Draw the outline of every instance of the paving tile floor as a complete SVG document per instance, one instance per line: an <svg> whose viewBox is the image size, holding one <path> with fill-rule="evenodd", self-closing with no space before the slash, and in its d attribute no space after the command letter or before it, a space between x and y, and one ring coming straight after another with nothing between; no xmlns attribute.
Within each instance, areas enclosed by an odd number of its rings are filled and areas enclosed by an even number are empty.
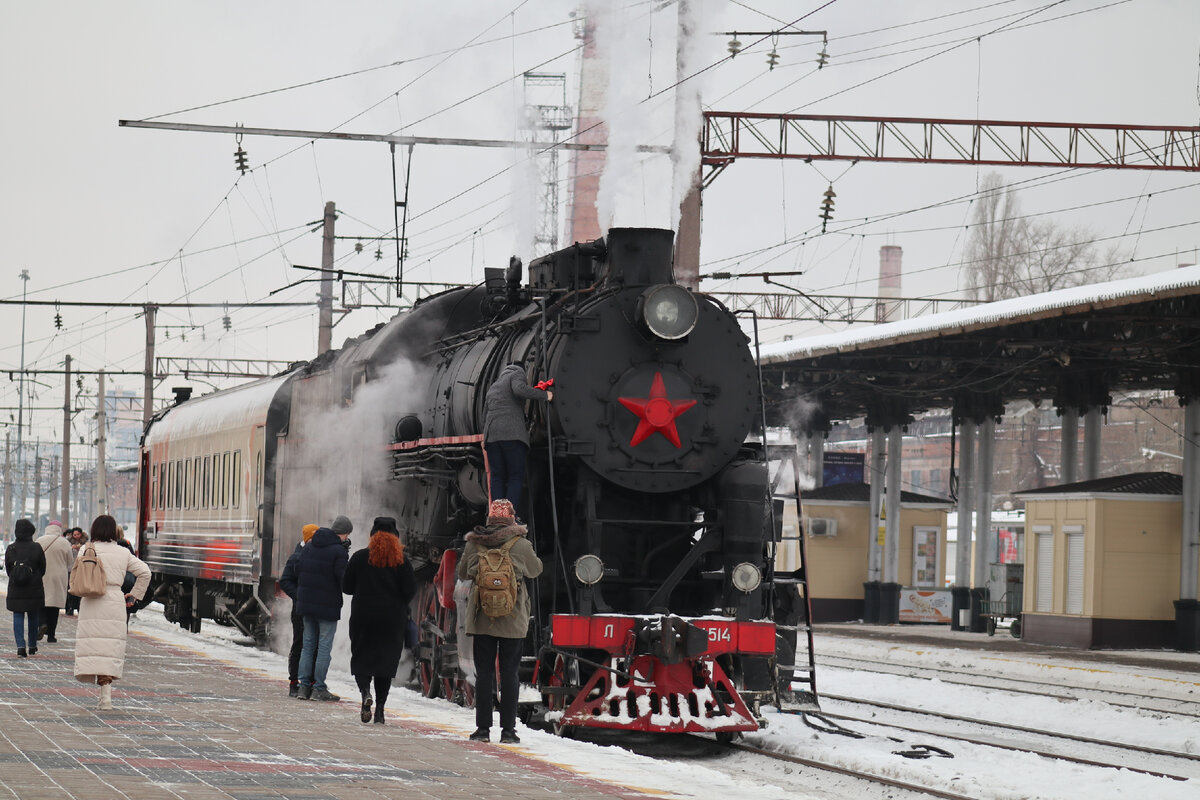
<svg viewBox="0 0 1200 800"><path fill-rule="evenodd" d="M115 684L113 711L97 711L98 688L77 682L72 674L76 618L61 617L57 644L42 642L37 655L18 659L10 641L0 653L0 800L54 800L127 798L134 800L371 800L378 798L631 798L647 796L629 788L602 782L527 756L512 747L467 741L459 731L448 731L408 718L391 718L385 726L361 724L355 703L302 702L285 697L279 681L133 630L129 635L126 677Z"/></svg>

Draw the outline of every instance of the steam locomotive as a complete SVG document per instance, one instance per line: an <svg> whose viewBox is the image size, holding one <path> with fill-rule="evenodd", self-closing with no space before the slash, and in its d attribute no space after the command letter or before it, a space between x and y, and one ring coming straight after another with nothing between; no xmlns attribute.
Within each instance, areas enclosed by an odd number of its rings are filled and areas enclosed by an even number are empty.
<svg viewBox="0 0 1200 800"><path fill-rule="evenodd" d="M423 694L471 704L473 669L461 630L454 572L465 533L484 519L489 498L482 437L485 391L506 364L522 363L532 381L553 376L554 401L529 408L531 440L524 505L531 539L547 568L530 587L536 616L524 648L523 677L543 698L524 712L561 730L579 727L714 732L723 737L762 726L761 705L779 702L793 655L772 566L782 513L771 503L764 446L745 441L762 416L757 367L737 319L716 300L673 283L671 230L613 228L605 238L569 247L531 262L527 282L516 258L507 269L487 269L484 283L437 294L342 347L269 379L178 403L155 416L144 436L141 465L140 553L154 572L153 590L169 619L194 630L208 617L265 639L277 592L277 579L305 524L346 514L360 523L380 514L397 517L421 588L411 610L419 630L416 679Z"/></svg>

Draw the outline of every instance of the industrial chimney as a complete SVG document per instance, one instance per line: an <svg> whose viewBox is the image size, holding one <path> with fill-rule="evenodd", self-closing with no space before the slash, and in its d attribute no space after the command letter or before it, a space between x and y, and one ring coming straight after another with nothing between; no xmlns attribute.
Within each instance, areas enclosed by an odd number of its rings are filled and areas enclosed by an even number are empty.
<svg viewBox="0 0 1200 800"><path fill-rule="evenodd" d="M878 297L876 308L876 322L881 323L895 321L901 318L901 275L902 247L893 245L885 245L880 248L880 263Z"/></svg>

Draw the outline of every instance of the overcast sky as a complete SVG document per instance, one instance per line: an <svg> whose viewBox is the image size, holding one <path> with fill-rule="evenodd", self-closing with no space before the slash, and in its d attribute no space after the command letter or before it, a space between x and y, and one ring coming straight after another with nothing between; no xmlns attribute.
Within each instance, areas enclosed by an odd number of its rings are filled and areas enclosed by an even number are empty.
<svg viewBox="0 0 1200 800"><path fill-rule="evenodd" d="M3 0L0 58L4 121L0 128L0 299L22 297L21 270L29 270L28 297L36 300L230 304L230 331L222 326L223 309L163 309L159 315L158 356L305 359L316 354L316 308L245 309L245 302L313 302L317 288L295 264L320 265L322 205L337 202L339 236L362 236L367 246L356 255L352 239L337 242L337 264L347 271L392 274L396 260L389 244L376 262L370 237L392 234L393 172L387 145L245 136L251 172L238 175L232 135L118 128L120 119L365 133L492 139L520 138L515 109L522 104L524 71L565 73L568 104L577 103L578 46L567 0L412 2L92 2L20 3ZM717 110L1195 126L1200 118L1200 4L1193 0L927 0L899 3L888 0L693 0L701 14L699 95L705 108ZM965 284L960 268L972 195L986 170L976 167L739 161L706 190L700 271L805 270L792 285L811 293L874 295L880 245L904 248L904 295L955 296ZM407 279L476 283L485 265L504 266L533 220L518 156L503 150L417 146L410 169ZM1014 168L1000 170L1006 182L1020 184L1022 209L1121 246L1135 275L1194 261L1200 241L1200 174ZM63 328L54 328L54 307L29 306L24 339L27 368L55 371L70 354L77 369L142 370L144 327L136 309L61 307ZM676 41L676 5L630 0L614 12L626 37L618 60L620 91L636 105L636 134L648 144L670 144ZM629 168L615 214L618 224L670 225L670 199L660 180L663 156ZM828 32L829 67L814 69L820 37L780 37L778 68L765 68L769 39L729 60L724 32L778 29L786 24ZM60 439L62 393L62 378L46 375L28 387L34 427L25 439ZM0 338L0 369L18 369L22 343L20 307L8 305ZM392 316L385 310L359 309L340 319L334 346ZM830 234L819 235L818 205L831 181L838 195ZM1 419L16 418L17 383L4 380ZM829 327L764 325L767 340ZM762 281L745 279L703 288L761 290ZM118 375L109 385L141 392L141 378ZM401 194L407 165L404 150L396 154ZM176 376L155 389L160 400L182 380ZM86 435L88 414L80 414L75 433Z"/></svg>

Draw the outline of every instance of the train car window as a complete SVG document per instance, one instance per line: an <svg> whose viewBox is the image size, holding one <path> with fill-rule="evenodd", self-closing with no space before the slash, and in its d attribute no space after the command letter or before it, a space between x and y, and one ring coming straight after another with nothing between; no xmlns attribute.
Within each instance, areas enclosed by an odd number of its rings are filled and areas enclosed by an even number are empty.
<svg viewBox="0 0 1200 800"><path fill-rule="evenodd" d="M183 462L177 460L174 463L174 508L179 509L183 508L183 497L184 477Z"/></svg>
<svg viewBox="0 0 1200 800"><path fill-rule="evenodd" d="M157 508L161 510L165 509L167 473L166 472L166 462L159 462L159 474L160 478L158 486L158 501Z"/></svg>
<svg viewBox="0 0 1200 800"><path fill-rule="evenodd" d="M232 453L233 479L231 491L231 507L240 507L241 469L241 450L237 450Z"/></svg>
<svg viewBox="0 0 1200 800"><path fill-rule="evenodd" d="M230 480L230 452L224 452L221 459L222 464L221 471L220 496L220 504L222 508L228 508L228 488Z"/></svg>
<svg viewBox="0 0 1200 800"><path fill-rule="evenodd" d="M193 488L192 503L191 508L201 508L201 488L202 466L202 458L198 456L193 459L192 480Z"/></svg>
<svg viewBox="0 0 1200 800"><path fill-rule="evenodd" d="M192 463L191 459L183 459L183 496L182 509L190 509L193 504L193 477Z"/></svg>
<svg viewBox="0 0 1200 800"><path fill-rule="evenodd" d="M200 504L201 508L210 508L211 471L211 464L212 458L209 454L203 457L202 471Z"/></svg>
<svg viewBox="0 0 1200 800"><path fill-rule="evenodd" d="M153 508L156 497L157 483L157 464L150 464L149 489L149 493L148 495L150 508Z"/></svg>
<svg viewBox="0 0 1200 800"><path fill-rule="evenodd" d="M173 464L170 462L166 462L167 471L166 492L164 507L165 510L173 507L172 499L173 483L174 485Z"/></svg>

